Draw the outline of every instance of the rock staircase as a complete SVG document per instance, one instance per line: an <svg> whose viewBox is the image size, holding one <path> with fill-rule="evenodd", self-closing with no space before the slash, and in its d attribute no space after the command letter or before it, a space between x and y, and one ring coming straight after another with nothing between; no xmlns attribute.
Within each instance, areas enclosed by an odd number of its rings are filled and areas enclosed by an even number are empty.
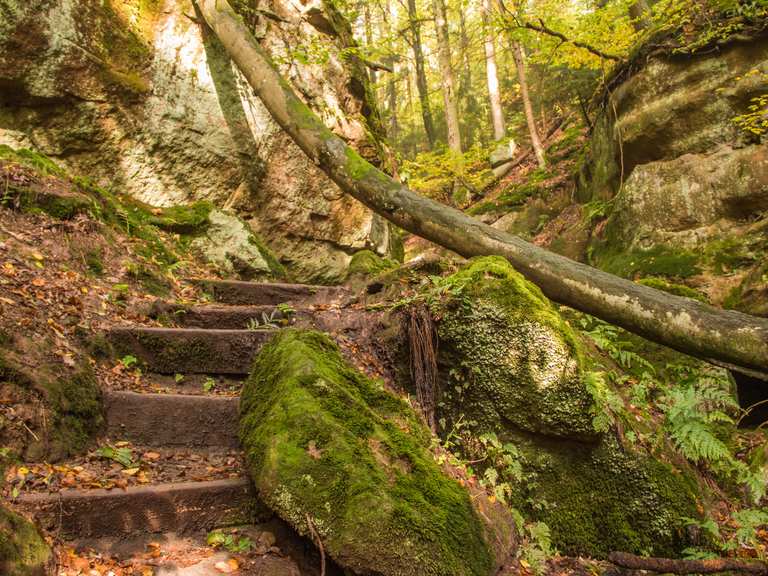
<svg viewBox="0 0 768 576"><path fill-rule="evenodd" d="M128 441L138 453L149 449L165 454L157 465L162 478L162 461L182 455L195 461L238 448L238 391L258 350L274 334L275 328L247 329L252 319L279 318L291 306L291 316L306 324L312 322L314 305L337 302L346 294L342 288L210 280L191 280L212 296L214 303L189 307L157 301L150 315L171 320L175 328L134 326L114 327L105 334L119 357L134 355L148 372L142 378L157 382L175 393L150 393L115 390L104 390L106 428L105 437L112 441ZM120 489L66 489L56 492L22 492L17 503L37 518L41 525L73 545L124 557L136 553L149 542L176 542L180 537L190 539L187 545L200 549L206 533L213 528L262 523L270 518L269 512L259 503L238 459L225 478L143 484ZM301 573L313 574L318 563L306 559L315 552L277 520L272 520L271 532L283 534L275 543L283 555L294 556L277 568L273 557L269 567L240 568L239 574L291 574L304 563ZM187 568L158 559L153 570L155 575L188 574L198 576L221 573L212 567L219 553ZM211 377L225 383L231 394L205 394L199 382Z"/></svg>

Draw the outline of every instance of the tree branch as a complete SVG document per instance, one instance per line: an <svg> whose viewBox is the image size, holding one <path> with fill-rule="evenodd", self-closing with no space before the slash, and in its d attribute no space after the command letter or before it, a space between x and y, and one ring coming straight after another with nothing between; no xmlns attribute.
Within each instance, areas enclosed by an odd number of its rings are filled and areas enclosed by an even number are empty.
<svg viewBox="0 0 768 576"><path fill-rule="evenodd" d="M580 41L567 38L565 35L548 27L540 17L539 20L539 26L530 22L517 22L517 27L524 28L548 35L559 39L565 43L569 43L575 46L586 50L594 55L604 59L620 62L624 60L622 57L604 52L590 45Z"/></svg>
<svg viewBox="0 0 768 576"><path fill-rule="evenodd" d="M768 575L768 566L765 562L745 561L728 558L722 558L699 560L686 560L636 556L632 554L623 552L612 552L609 556L609 561L620 567L633 570L646 570L661 573L670 573L683 575L692 574L706 574L726 572L741 572L761 576Z"/></svg>
<svg viewBox="0 0 768 576"><path fill-rule="evenodd" d="M369 68L376 70L384 71L392 73L394 72L394 66L381 62L364 59L361 59L364 64Z"/></svg>

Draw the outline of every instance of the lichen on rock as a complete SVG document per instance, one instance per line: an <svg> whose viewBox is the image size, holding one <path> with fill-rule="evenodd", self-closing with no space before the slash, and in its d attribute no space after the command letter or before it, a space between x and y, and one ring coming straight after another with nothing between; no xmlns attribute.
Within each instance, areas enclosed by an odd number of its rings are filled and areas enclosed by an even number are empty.
<svg viewBox="0 0 768 576"><path fill-rule="evenodd" d="M491 515L506 520L489 525L473 506L469 494L437 464L429 450L431 435L406 402L347 365L335 344L321 333L285 330L259 352L242 394L240 436L246 455L248 469L261 497L275 512L303 534L310 534L310 525L319 535L326 551L336 562L355 573L389 575L490 575L512 550L513 528L508 514Z"/></svg>

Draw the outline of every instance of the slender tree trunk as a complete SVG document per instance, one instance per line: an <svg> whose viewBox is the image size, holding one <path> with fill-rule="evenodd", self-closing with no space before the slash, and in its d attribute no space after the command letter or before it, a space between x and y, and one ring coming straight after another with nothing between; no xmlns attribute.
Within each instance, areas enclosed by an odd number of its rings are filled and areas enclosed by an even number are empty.
<svg viewBox="0 0 768 576"><path fill-rule="evenodd" d="M372 20L370 6L370 2L365 1L363 2L364 10L363 15L364 19L365 39L367 45L372 46L374 42ZM369 73L372 90L376 93L377 73L376 69L370 68Z"/></svg>
<svg viewBox="0 0 768 576"><path fill-rule="evenodd" d="M445 0L433 0L433 5L438 47L438 56L440 67L442 88L447 129L447 140L449 148L454 152L461 153L462 148L457 104L456 100L454 75L451 60L451 53Z"/></svg>
<svg viewBox="0 0 768 576"><path fill-rule="evenodd" d="M768 375L768 320L732 311L725 311L692 299L676 296L620 278L553 253L486 225L461 212L414 193L371 165L330 130L321 121L297 95L279 72L226 0L196 0L204 17L274 119L315 163L343 190L398 226L467 257L494 254L503 256L553 300L596 316L679 351L737 366L757 374Z"/></svg>
<svg viewBox="0 0 768 576"><path fill-rule="evenodd" d="M465 120L462 124L462 141L465 148L470 149L475 140L475 131L478 126L474 119L478 114L478 105L472 89L472 79L470 53L470 44L466 26L465 7L467 6L462 2L461 8L459 12L460 32L460 49L462 68L460 76L459 97L462 104L462 116Z"/></svg>
<svg viewBox="0 0 768 576"><path fill-rule="evenodd" d="M483 27L487 85L489 97L494 139L499 141L505 137L505 125L501 101L501 95L498 74L498 70L496 58L496 52L491 19L492 9L491 0L482 0L482 17Z"/></svg>
<svg viewBox="0 0 768 576"><path fill-rule="evenodd" d="M392 150L391 161L391 165L394 177L397 177L398 168L395 150L397 146L399 128L398 121L397 98L397 79L400 67L395 56L392 38L392 31L396 21L397 15L391 0L386 0L384 8L385 12L382 19L382 25L389 55L387 61L392 67L392 72L389 76L387 84L387 107L389 115L388 131L388 137L390 141Z"/></svg>
<svg viewBox="0 0 768 576"><path fill-rule="evenodd" d="M525 115L532 144L539 166L546 167L546 159L544 149L536 126L535 119L528 88L524 50L521 43L515 41L513 44L513 52L523 103Z"/></svg>
<svg viewBox="0 0 768 576"><path fill-rule="evenodd" d="M411 33L411 42L414 55L416 82L421 109L421 113L430 150L434 147L436 140L436 135L429 102L429 94L424 63L424 59L421 40L421 26L418 20L418 16L416 8L416 0L408 0L408 14Z"/></svg>

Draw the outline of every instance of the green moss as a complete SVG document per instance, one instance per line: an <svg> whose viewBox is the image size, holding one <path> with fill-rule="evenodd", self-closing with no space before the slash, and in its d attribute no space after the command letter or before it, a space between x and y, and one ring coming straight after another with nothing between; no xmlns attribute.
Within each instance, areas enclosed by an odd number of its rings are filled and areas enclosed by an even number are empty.
<svg viewBox="0 0 768 576"><path fill-rule="evenodd" d="M638 280L638 283L659 290L675 295L694 299L708 304L708 300L706 296L700 292L687 286L680 284L671 283L661 278L653 277L649 277Z"/></svg>
<svg viewBox="0 0 768 576"><path fill-rule="evenodd" d="M275 278L287 278L288 274L287 270L279 260L276 255L253 229L249 227L249 242L256 246L269 267L271 276Z"/></svg>
<svg viewBox="0 0 768 576"><path fill-rule="evenodd" d="M127 275L134 280L147 292L156 296L166 296L170 291L170 282L161 274L147 265L138 263L130 263L126 269Z"/></svg>
<svg viewBox="0 0 768 576"><path fill-rule="evenodd" d="M374 170L373 166L355 151L348 146L345 151L347 161L345 167L347 172L353 180L360 180L367 176L370 172Z"/></svg>
<svg viewBox="0 0 768 576"><path fill-rule="evenodd" d="M148 222L153 225L163 230L181 234L199 234L205 231L209 224L208 218L211 211L215 207L210 202L204 201L200 201L187 205L181 205L160 209L159 214L153 214L149 217Z"/></svg>
<svg viewBox="0 0 768 576"><path fill-rule="evenodd" d="M367 276L373 276L380 273L397 267L398 263L392 259L380 257L371 250L361 250L354 254L347 270L347 277L358 275Z"/></svg>
<svg viewBox="0 0 768 576"><path fill-rule="evenodd" d="M10 576L41 576L47 573L46 569L51 559L51 550L38 530L26 519L0 506L0 573Z"/></svg>
<svg viewBox="0 0 768 576"><path fill-rule="evenodd" d="M645 455L629 453L620 447L612 435L608 435L598 445L517 437L515 443L523 454L523 478L513 499L514 505L530 519L544 522L550 527L554 545L563 553L570 555L584 555L601 558L616 550L667 557L677 557L689 543L685 529L685 518L701 517L697 509L697 486L684 473Z"/></svg>
<svg viewBox="0 0 768 576"><path fill-rule="evenodd" d="M49 158L47 156L31 150L22 148L16 150L6 145L0 145L0 159L11 161L33 168L37 172L43 175L66 176L65 171Z"/></svg>
<svg viewBox="0 0 768 576"><path fill-rule="evenodd" d="M592 398L581 381L584 362L582 347L575 333L536 286L526 280L502 257L473 258L466 267L443 281L442 290L450 296L433 303L433 314L438 320L439 351L445 385L441 387L441 400L445 407L441 416L450 421L464 416L481 430L489 430L506 423L532 432L588 438L594 436L590 413Z"/></svg>
<svg viewBox="0 0 768 576"><path fill-rule="evenodd" d="M601 269L610 273L627 278L639 278L649 276L658 276L670 278L687 278L701 273L700 256L690 251L659 245L647 250L635 250L623 251L610 247L610 238L606 243L595 248L592 253L592 259L595 265Z"/></svg>
<svg viewBox="0 0 768 576"><path fill-rule="evenodd" d="M309 516L323 540L326 552L349 569L365 573L442 575L489 574L494 560L483 538L484 528L473 509L467 493L455 481L444 476L429 451L430 434L403 400L388 393L379 382L370 380L346 365L333 341L320 333L284 330L259 352L242 394L240 435L250 472L260 494L277 513L305 535Z"/></svg>
<svg viewBox="0 0 768 576"><path fill-rule="evenodd" d="M81 451L100 430L104 421L102 410L101 392L92 370L88 367L84 367L75 373L42 385L45 391L46 401L52 412L49 453L53 459L70 455Z"/></svg>

